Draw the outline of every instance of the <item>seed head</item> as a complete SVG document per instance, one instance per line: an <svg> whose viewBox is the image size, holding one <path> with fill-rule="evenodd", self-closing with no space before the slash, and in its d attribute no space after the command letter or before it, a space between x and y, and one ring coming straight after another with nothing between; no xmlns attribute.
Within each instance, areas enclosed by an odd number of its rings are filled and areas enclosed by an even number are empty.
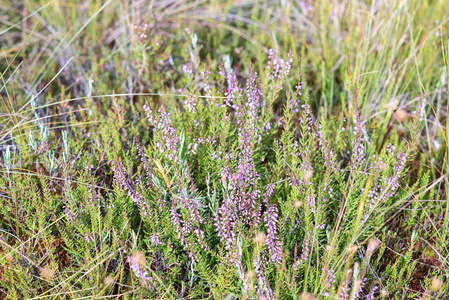
<svg viewBox="0 0 449 300"><path fill-rule="evenodd" d="M148 285L146 281L147 280L141 279L140 282L140 286L143 288L147 287Z"/></svg>
<svg viewBox="0 0 449 300"><path fill-rule="evenodd" d="M302 202L298 201L297 200L294 204L295 208L300 208L302 204Z"/></svg>
<svg viewBox="0 0 449 300"><path fill-rule="evenodd" d="M232 294L228 294L225 298L225 300L232 300L236 299L234 295Z"/></svg>
<svg viewBox="0 0 449 300"><path fill-rule="evenodd" d="M306 182L308 182L312 179L313 173L313 171L312 170L308 170L305 174L305 175L304 177Z"/></svg>
<svg viewBox="0 0 449 300"><path fill-rule="evenodd" d="M13 259L13 257L9 254L5 256L6 261L9 263L11 263Z"/></svg>
<svg viewBox="0 0 449 300"><path fill-rule="evenodd" d="M247 277L251 279L255 278L256 273L252 270L249 270L247 273Z"/></svg>
<svg viewBox="0 0 449 300"><path fill-rule="evenodd" d="M399 103L398 99L396 99L390 102L386 103L385 107L389 110L395 110L397 107Z"/></svg>
<svg viewBox="0 0 449 300"><path fill-rule="evenodd" d="M357 250L358 250L358 246L354 245L352 246L348 249L348 250L351 255L354 255Z"/></svg>
<svg viewBox="0 0 449 300"><path fill-rule="evenodd" d="M145 263L145 259L144 255L141 251L137 251L133 254L132 259L132 260L140 266L144 265Z"/></svg>
<svg viewBox="0 0 449 300"><path fill-rule="evenodd" d="M380 245L381 244L380 241L375 238L371 238L368 242L368 251L372 251L371 252L377 249Z"/></svg>
<svg viewBox="0 0 449 300"><path fill-rule="evenodd" d="M431 288L430 286L431 291L435 292L439 290L440 290L441 286L442 286L442 282L440 278L436 277L433 277L431 280Z"/></svg>
<svg viewBox="0 0 449 300"><path fill-rule="evenodd" d="M363 281L362 279L358 279L358 281L357 279L354 285L354 286L353 290L354 288L357 292L358 291L362 285Z"/></svg>
<svg viewBox="0 0 449 300"><path fill-rule="evenodd" d="M262 232L258 232L255 238L254 237L254 242L258 244L263 245L265 243L266 237L265 233Z"/></svg>
<svg viewBox="0 0 449 300"><path fill-rule="evenodd" d="M315 298L313 294L307 293L303 293L301 296L301 300L314 300Z"/></svg>
<svg viewBox="0 0 449 300"><path fill-rule="evenodd" d="M104 282L105 285L107 286L111 286L113 285L115 281L113 276L109 275L110 276L105 277Z"/></svg>
<svg viewBox="0 0 449 300"><path fill-rule="evenodd" d="M407 120L408 114L406 110L402 108L400 108L396 111L395 115L397 120L401 123L402 123Z"/></svg>
<svg viewBox="0 0 449 300"><path fill-rule="evenodd" d="M42 277L49 281L53 278L53 273L50 267L48 266L46 266L42 268L40 272Z"/></svg>

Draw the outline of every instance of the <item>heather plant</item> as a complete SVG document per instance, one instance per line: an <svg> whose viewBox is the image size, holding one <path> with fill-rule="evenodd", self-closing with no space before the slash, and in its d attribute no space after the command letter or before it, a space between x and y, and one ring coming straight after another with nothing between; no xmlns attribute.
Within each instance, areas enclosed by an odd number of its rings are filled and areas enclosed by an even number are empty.
<svg viewBox="0 0 449 300"><path fill-rule="evenodd" d="M328 297L346 298L374 294L381 285L368 268L370 260L381 243L377 238L385 220L410 197L421 197L425 192L414 188L398 189L406 170L406 162L413 157L425 107L425 100L421 97L412 122L410 140L386 145L377 156L375 146L369 141L358 106L357 87L351 92L355 110L352 116L340 116L334 120L319 120L312 114L303 82L298 82L293 93L287 92L287 100L281 109L274 113L272 105L292 67L293 59L290 53L285 61L275 52L270 52L266 78L267 86L263 87L257 73L250 68L246 85L240 86L232 70L216 72L217 87L212 87L210 73L204 65L199 80L185 74L192 81L201 82L200 89L191 91L206 96L186 95L178 101L175 96L164 105L153 105L148 101L142 106L140 115L150 134L141 141L137 132L125 144L116 138L108 155L111 159L113 179L107 192L97 188L86 173L81 171L76 180L71 176L67 150L63 150L61 160L65 165L60 204L51 204L52 194L47 181L41 179L41 187L49 204L32 213L40 222L27 225L41 232L47 228L49 212L62 212L56 226L67 249L67 255L79 258L71 267L73 274L59 275L58 281L44 293L50 293L67 284L78 287L86 295L90 295L92 283L100 293L99 278L112 277L115 284L128 273L132 282L139 282L141 296L152 298L167 293L173 296L196 298L209 294L216 299L231 295L236 297L273 299L285 295L297 295L305 291ZM29 187L25 187L7 174L3 184L12 189L34 190L35 196L39 194L37 185L27 175ZM79 268L84 265L95 270L91 276L84 276ZM131 237L133 247L128 249L118 242ZM330 138L331 127L340 128L335 139ZM63 149L67 149L68 135L63 131ZM22 289L23 296L29 281L22 278ZM427 176L423 176L415 186L425 185ZM49 232L41 238L55 242ZM31 206L20 202L14 208ZM5 274L6 283L15 279ZM405 281L411 274L402 274Z"/></svg>
<svg viewBox="0 0 449 300"><path fill-rule="evenodd" d="M417 3L395 4L357 1L343 5L332 1L268 4L268 11L261 3L200 3L195 1L170 5L162 1L146 3L88 3L81 9L93 15L78 14L76 7L58 2L43 7L36 29L22 38L40 43L39 30L56 32L70 25L80 28L71 36L49 41L42 52L28 46L18 56L30 70L31 57L41 69L24 73L15 59L2 61L1 88L2 106L0 142L0 201L0 297L11 299L71 298L196 299L427 299L448 297L447 234L449 223L445 169L446 130L441 119L448 68L442 71L419 55L437 60L433 44L425 48L422 43L437 39L436 30L422 42L417 22L428 28L429 7L420 13ZM14 45L18 26L24 19L0 32L5 46ZM340 35L348 41L345 47L326 50L330 44L341 45ZM436 12L443 3L423 1ZM215 31L203 31L202 25L219 24ZM147 21L140 15L149 9L155 17ZM271 37L257 32L259 28L272 29ZM443 63L447 61L447 44L443 41ZM54 18L44 19L47 9L55 14ZM177 22L190 27L169 28ZM226 13L213 15L217 6ZM407 21L406 33L398 25ZM343 51L347 61L336 56ZM11 18L20 13L12 9Z"/></svg>

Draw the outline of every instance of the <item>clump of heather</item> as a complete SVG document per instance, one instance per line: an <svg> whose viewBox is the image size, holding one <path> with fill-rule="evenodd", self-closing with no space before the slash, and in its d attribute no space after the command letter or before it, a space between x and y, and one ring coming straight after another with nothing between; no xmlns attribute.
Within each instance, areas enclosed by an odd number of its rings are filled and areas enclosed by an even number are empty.
<svg viewBox="0 0 449 300"><path fill-rule="evenodd" d="M80 266L94 262L100 267L106 288L119 289L119 284L135 287L139 297L156 298L167 295L171 298L224 298L230 295L243 299L278 299L300 295L313 295L318 298L349 299L375 299L383 291L393 288L380 280L379 272L392 277L410 281L410 271L398 275L390 265L382 270L372 267L372 262L380 260L385 248L384 224L413 199L423 196L416 185L427 185L426 176L412 187L407 186L405 180L410 162L416 155L427 100L421 97L408 125L408 133L405 138L392 137L380 147L371 138L359 103L358 88L353 86L346 99L354 110L331 118L324 118L325 108L318 112L313 110L309 102L308 86L291 52L284 57L277 51L270 50L265 68L260 75L254 66L249 67L245 84L241 83L230 65L214 67L199 64L196 37L192 35L191 61L184 64L178 71L185 85L165 100L157 103L150 97L137 105L137 124L145 130L135 130L122 122L109 124L115 131L113 136L106 127L101 133L104 140L111 141L111 147L97 152L107 159L111 178L87 176L92 168L90 164L77 173L73 171L76 157L67 150L69 141L65 134L61 163L66 170L58 188L43 181L38 184L44 188L44 197L50 199L60 188L62 207L50 207L60 215L56 222L63 231L63 240L71 256L83 248L85 256L76 263ZM1 182L9 187L15 183L9 176ZM44 213L40 212L39 226L46 226ZM84 285L94 286L92 279L86 275ZM104 187L97 187L94 180L103 180ZM116 109L118 120L122 120L120 109ZM19 259L18 255L7 259L11 261ZM31 188L37 190L37 184L30 184ZM300 76L292 75L294 69Z"/></svg>
<svg viewBox="0 0 449 300"><path fill-rule="evenodd" d="M293 56L289 53L284 60L278 52L270 50L264 82L254 69L250 68L245 86L240 85L232 69L220 67L216 75L204 65L196 75L183 69L187 79L197 81L199 88L186 95L180 102L155 105L148 100L143 107L142 115L151 135L145 148L136 138L136 147L140 162L136 174L131 179L131 166L126 173L118 155L114 163L115 179L140 210L142 232L146 233L141 247L148 250L145 273L134 264L132 270L138 278L153 273L181 286L180 294L200 295L206 290L218 297L231 294L249 298L279 299L285 291L292 293L307 291L317 295L342 299L374 297L378 286L376 274L369 266L376 249L365 246L368 239L379 234L383 223L407 200L410 190L398 189L407 171L407 162L414 157L426 101L421 97L412 121L409 139L388 144L378 151L370 140L358 100L357 86L351 92L352 114L329 119L317 118L308 102L307 85L300 80L293 91L286 91L287 101L276 111L272 103L277 99L292 68ZM156 297L164 287L153 280L144 295ZM171 260L185 275L180 277L163 269ZM224 286L222 272L226 272L226 280L233 283ZM340 128L335 136L331 128Z"/></svg>

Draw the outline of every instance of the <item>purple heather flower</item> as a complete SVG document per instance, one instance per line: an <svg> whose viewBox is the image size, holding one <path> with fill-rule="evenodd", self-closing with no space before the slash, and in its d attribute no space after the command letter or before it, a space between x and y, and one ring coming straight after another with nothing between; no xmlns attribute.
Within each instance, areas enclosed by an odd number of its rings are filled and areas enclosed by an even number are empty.
<svg viewBox="0 0 449 300"><path fill-rule="evenodd" d="M148 101L146 101L145 106L144 104L143 108L145 111L147 115L147 118L151 125L155 126L156 122L153 116L153 114L151 109L148 103Z"/></svg>
<svg viewBox="0 0 449 300"><path fill-rule="evenodd" d="M354 110L355 114L354 123L354 130L353 151L353 155L352 159L353 165L357 167L362 165L366 162L365 153L365 145L363 139L363 131L362 118L361 113L358 107L358 99L357 90L355 87L353 92Z"/></svg>
<svg viewBox="0 0 449 300"><path fill-rule="evenodd" d="M162 244L159 239L159 234L156 232L154 232L151 237L151 239L150 239L153 246L156 246Z"/></svg>
<svg viewBox="0 0 449 300"><path fill-rule="evenodd" d="M310 250L310 247L308 238L305 236L303 241L302 248L302 254L298 262L298 265L302 262L306 261L308 259Z"/></svg>
<svg viewBox="0 0 449 300"><path fill-rule="evenodd" d="M250 287L247 276L246 276L244 268L242 264L242 256L237 252L234 254L236 255L235 262L236 269L240 279L242 282L243 288L245 292L246 293L248 293L250 291Z"/></svg>
<svg viewBox="0 0 449 300"><path fill-rule="evenodd" d="M182 222L180 216L181 215L177 212L176 205L176 204L173 200L172 207L170 210L171 220L176 232L178 233L178 238L183 246L186 250L190 248L192 245L188 242L186 238L185 233L187 230L182 226Z"/></svg>
<svg viewBox="0 0 449 300"><path fill-rule="evenodd" d="M318 144L322 149L323 147L323 137L321 131L322 130L317 130L316 135L318 143ZM321 123L319 126L321 127Z"/></svg>
<svg viewBox="0 0 449 300"><path fill-rule="evenodd" d="M383 202L387 197L391 197L394 196L394 192L399 186L399 180L401 173L404 168L407 161L408 156L408 152L404 152L400 151L396 154L396 157L397 161L393 168L394 172L393 175L385 179L384 184L380 192L381 197L380 202Z"/></svg>
<svg viewBox="0 0 449 300"><path fill-rule="evenodd" d="M376 285L373 285L369 293L366 297L366 300L374 300L375 298L375 296L374 295L378 288Z"/></svg>
<svg viewBox="0 0 449 300"><path fill-rule="evenodd" d="M417 111L414 111L413 114L419 116L419 122L421 122L423 117L424 117L425 111L425 109L426 99L422 98L420 98L420 102L419 100Z"/></svg>
<svg viewBox="0 0 449 300"><path fill-rule="evenodd" d="M301 106L303 109L303 113L301 119L299 120L302 125L305 121L307 124L307 135L309 135L310 136L312 132L314 124L314 121L312 116L312 112L310 108L310 105L306 104L301 105Z"/></svg>
<svg viewBox="0 0 449 300"><path fill-rule="evenodd" d="M141 156L141 161L143 165L144 171L145 169L145 174L147 186L147 188L151 188L153 185L152 179L153 175L153 165L151 161L148 158L144 151L139 139L138 139L137 135L135 135L136 145L140 158Z"/></svg>
<svg viewBox="0 0 449 300"><path fill-rule="evenodd" d="M223 106L226 107L230 107L235 108L233 105L236 98L238 98L242 97L242 90L239 85L237 79L236 74L231 71L225 71L220 67L219 75L224 76L227 83L227 90L223 93L226 98L225 97Z"/></svg>
<svg viewBox="0 0 449 300"><path fill-rule="evenodd" d="M349 296L350 287L349 284L349 279L348 279L344 281L343 284L341 291L339 295L339 300L344 300L348 298Z"/></svg>
<svg viewBox="0 0 449 300"><path fill-rule="evenodd" d="M136 252L133 256L129 257L128 257L127 261L130 265L131 270L134 272L135 276L143 281L145 285L147 285L151 289L152 285L153 278L148 275L147 271L143 269L144 262L144 258L142 253L140 252Z"/></svg>
<svg viewBox="0 0 449 300"><path fill-rule="evenodd" d="M204 81L205 82L204 85L203 89L205 93L206 99L210 104L212 101L212 94L211 87L210 83L209 76L211 72L210 71L206 69L205 71L201 72L202 78Z"/></svg>
<svg viewBox="0 0 449 300"><path fill-rule="evenodd" d="M360 297L367 280L367 278L363 278L361 281L357 291L356 290L355 299L359 299L359 297Z"/></svg>
<svg viewBox="0 0 449 300"><path fill-rule="evenodd" d="M322 271L326 272L325 273L326 284L328 288L331 288L332 286L336 281L335 271L329 267Z"/></svg>
<svg viewBox="0 0 449 300"><path fill-rule="evenodd" d="M311 10L313 9L313 5L308 3L308 2L303 0L299 2L300 7L302 12L305 16L305 17L309 17Z"/></svg>
<svg viewBox="0 0 449 300"><path fill-rule="evenodd" d="M239 146L238 165L233 175L231 170L223 170L226 174L222 172L222 176L225 175L230 179L230 185L233 191L231 202L236 205L244 223L255 228L260 218L260 208L258 205L258 199L261 192L255 186L256 182L259 178L253 158L253 148L254 144L260 142L261 136L259 132L263 129L259 127L259 114L260 98L262 94L258 82L258 78L256 73L250 70L249 74L249 78L246 85L246 90L247 100L244 106L236 106L236 112L238 128L238 140Z"/></svg>
<svg viewBox="0 0 449 300"><path fill-rule="evenodd" d="M282 261L283 256L282 245L277 236L276 238L277 231L278 215L278 211L275 205L270 205L268 209L264 215L264 222L266 223L267 231L267 236L265 241L269 251L271 259L275 264L280 265Z"/></svg>
<svg viewBox="0 0 449 300"><path fill-rule="evenodd" d="M190 94L186 99L184 103L186 107L189 112L193 113L195 112L196 104L196 100L194 95Z"/></svg>
<svg viewBox="0 0 449 300"><path fill-rule="evenodd" d="M182 71L186 74L189 79L190 79L190 75L194 72L193 71L190 67L190 63L188 63L182 66Z"/></svg>
<svg viewBox="0 0 449 300"><path fill-rule="evenodd" d="M260 263L260 258L258 254L254 259L254 265L256 276L258 281L258 285L257 292L259 299L264 298L268 300L275 299L276 299L268 281L264 274Z"/></svg>
<svg viewBox="0 0 449 300"><path fill-rule="evenodd" d="M221 241L225 243L225 249L230 250L233 242L235 241L235 229L237 216L235 210L234 206L231 200L225 193L224 200L222 206L218 208L215 218L215 223L218 231L218 235L221 239Z"/></svg>
<svg viewBox="0 0 449 300"><path fill-rule="evenodd" d="M279 52L269 48L268 59L268 64L266 68L270 70L268 77L269 80L272 80L272 87L276 90L281 90L283 82L285 78L289 73L291 69L291 65L293 61L293 56L291 52L287 54L287 59L285 60L279 57Z"/></svg>
<svg viewBox="0 0 449 300"><path fill-rule="evenodd" d="M338 170L336 164L336 160L334 152L331 149L331 145L330 143L326 146L328 147L323 147L322 149L324 153L324 166L332 172L337 172Z"/></svg>
<svg viewBox="0 0 449 300"><path fill-rule="evenodd" d="M292 111L293 114L299 112L300 100L299 98L294 97L289 100L289 108L293 110Z"/></svg>
<svg viewBox="0 0 449 300"><path fill-rule="evenodd" d="M303 87L304 82L301 81L295 86L296 90L296 94L298 97L302 95L301 91L302 89L302 85ZM299 103L296 105L299 106Z"/></svg>
<svg viewBox="0 0 449 300"><path fill-rule="evenodd" d="M86 235L84 238L84 239L86 242L90 242L90 241L94 242L95 240L94 236Z"/></svg>
<svg viewBox="0 0 449 300"><path fill-rule="evenodd" d="M392 154L395 150L394 144L393 146L392 143L389 143L386 148L386 152L390 154Z"/></svg>
<svg viewBox="0 0 449 300"><path fill-rule="evenodd" d="M271 129L271 124L270 122L266 122L263 127L263 130L265 134L268 134L270 129Z"/></svg>
<svg viewBox="0 0 449 300"><path fill-rule="evenodd" d="M381 188L381 185L377 184L370 189L367 195L367 199L366 201L367 207L368 205L367 211L362 222L363 224L369 217L369 213L374 207L376 203L376 200L379 199L379 192Z"/></svg>
<svg viewBox="0 0 449 300"><path fill-rule="evenodd" d="M315 213L315 196L313 194L309 194L307 197L307 202L310 207L311 212L314 213Z"/></svg>
<svg viewBox="0 0 449 300"><path fill-rule="evenodd" d="M273 194L274 193L275 185L272 183L271 183L266 186L265 194L264 195L266 199L270 198Z"/></svg>
<svg viewBox="0 0 449 300"><path fill-rule="evenodd" d="M177 155L177 151L178 137L175 128L171 126L171 121L170 114L166 111L165 107L161 107L158 112L159 113L158 120L154 118L148 105L144 107L147 112L148 119L154 127L154 131L164 137L164 142L157 142L156 145L160 153L164 153L171 160L178 164L179 164L179 159Z"/></svg>
<svg viewBox="0 0 449 300"><path fill-rule="evenodd" d="M125 168L122 163L120 159L116 158L118 159L114 160L113 167L114 174L116 183L120 186L124 188L128 193L128 195L142 210L144 215L148 215L149 214L149 210L147 206L147 203L144 198L140 193L136 192L128 182Z"/></svg>

